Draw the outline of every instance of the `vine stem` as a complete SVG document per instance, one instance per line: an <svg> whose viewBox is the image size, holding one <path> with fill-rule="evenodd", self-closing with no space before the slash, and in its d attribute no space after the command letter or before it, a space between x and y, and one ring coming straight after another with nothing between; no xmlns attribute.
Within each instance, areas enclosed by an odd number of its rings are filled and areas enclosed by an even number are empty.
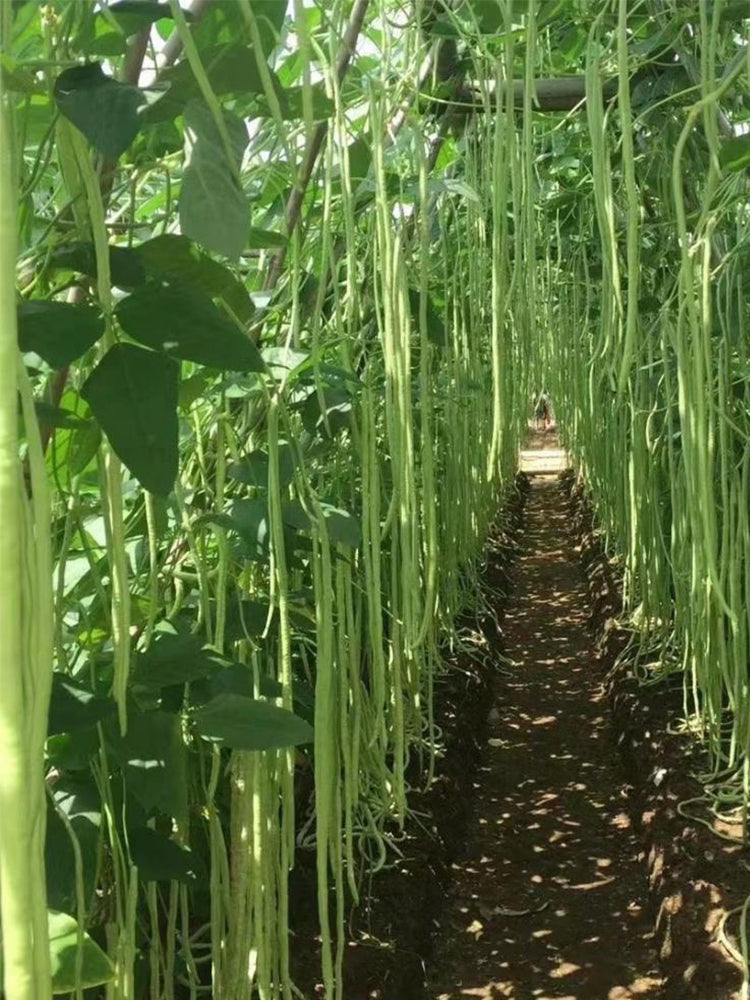
<svg viewBox="0 0 750 1000"><path fill-rule="evenodd" d="M288 199L285 214L287 237L291 238L299 224L304 197L328 131L328 122L324 121L318 124L307 147L303 163L295 186ZM339 84L343 81L355 50L358 38L371 0L357 0L348 26L342 41L342 48L336 68L336 75ZM272 259L265 283L266 290L272 290L278 283L286 257L286 247L281 247Z"/></svg>

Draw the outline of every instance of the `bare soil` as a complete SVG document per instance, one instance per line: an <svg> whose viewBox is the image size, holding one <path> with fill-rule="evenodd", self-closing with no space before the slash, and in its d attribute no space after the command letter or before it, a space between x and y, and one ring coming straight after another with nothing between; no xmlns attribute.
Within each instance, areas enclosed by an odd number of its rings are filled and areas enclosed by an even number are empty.
<svg viewBox="0 0 750 1000"><path fill-rule="evenodd" d="M478 805L461 858L455 868L448 909L442 919L440 958L430 971L430 997L443 1000L469 996L521 1000L615 1000L658 996L661 982L651 926L645 912L648 886L639 841L630 817L629 789L621 766L589 628L587 583L570 541L568 506L556 476L537 476L527 502L523 550L516 567L514 592L505 614L503 626L505 653L513 665L497 679L490 727L475 790Z"/></svg>

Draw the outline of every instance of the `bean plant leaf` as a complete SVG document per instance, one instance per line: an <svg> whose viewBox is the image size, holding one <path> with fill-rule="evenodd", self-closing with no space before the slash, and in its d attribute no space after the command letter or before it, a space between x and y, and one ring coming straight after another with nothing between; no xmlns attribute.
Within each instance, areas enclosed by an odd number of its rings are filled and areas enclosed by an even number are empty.
<svg viewBox="0 0 750 1000"><path fill-rule="evenodd" d="M187 757L179 716L161 711L141 711L131 704L128 708L128 726L126 736L121 736L117 722L109 721L106 725L107 737L115 758L121 767L127 788L138 800L147 812L157 810L182 822L187 816Z"/></svg>
<svg viewBox="0 0 750 1000"><path fill-rule="evenodd" d="M210 109L204 101L195 99L189 102L184 112L185 128L185 163L179 205L180 225L183 233L206 247L235 261L247 244L250 224L249 202L239 182L239 171L248 139L246 126L241 119L227 112L223 116L230 147L225 144Z"/></svg>
<svg viewBox="0 0 750 1000"><path fill-rule="evenodd" d="M428 298L426 313L426 333L429 340L438 347L445 347L447 343L447 336L442 317L432 300ZM419 332L420 326L420 292L414 289L409 289L409 296L410 309L415 329Z"/></svg>
<svg viewBox="0 0 750 1000"><path fill-rule="evenodd" d="M313 731L310 725L289 711L267 702L231 693L224 693L217 696L194 713L193 719L197 732L206 739L234 749L247 751L277 749L313 742Z"/></svg>
<svg viewBox="0 0 750 1000"><path fill-rule="evenodd" d="M98 696L86 686L56 671L53 676L48 719L48 736L89 727L101 721L115 711L115 703L111 699Z"/></svg>
<svg viewBox="0 0 750 1000"><path fill-rule="evenodd" d="M172 881L187 882L196 881L196 860L192 852L183 848L162 833L148 827L139 827L128 831L128 843L132 860L138 869L139 875L144 881L156 881L167 882Z"/></svg>
<svg viewBox="0 0 750 1000"><path fill-rule="evenodd" d="M201 50L201 57L212 90L218 96L224 96L228 94L263 94L263 80L260 74L252 46L235 42L229 44L224 43L204 46ZM188 61L184 60L162 73L162 79L169 83L171 99L187 102L201 95L200 88ZM269 66L268 72L273 85L276 79L273 71Z"/></svg>
<svg viewBox="0 0 750 1000"><path fill-rule="evenodd" d="M223 664L214 651L204 649L202 641L194 635L162 632L157 634L148 650L138 655L136 663L131 676L133 684L148 689L158 689L177 684L182 684L207 677L222 669Z"/></svg>
<svg viewBox="0 0 750 1000"><path fill-rule="evenodd" d="M64 733L49 737L46 746L46 754L48 762L56 768L71 771L87 771L92 758L99 749L99 739L98 730L94 727L78 730L71 733ZM51 896L49 902L55 905Z"/></svg>
<svg viewBox="0 0 750 1000"><path fill-rule="evenodd" d="M85 898L90 898L95 886L101 819L101 801L97 787L90 775L59 775L52 790L52 802L48 797L47 824L45 848L48 905L57 910L76 910L76 894L75 854L70 835L59 813L67 819L79 843ZM94 729L94 739L98 748L98 737Z"/></svg>
<svg viewBox="0 0 750 1000"><path fill-rule="evenodd" d="M63 368L84 354L98 339L104 331L104 318L97 309L87 306L51 301L32 300L23 303L17 307L19 348L23 351L32 351L38 354L53 368Z"/></svg>
<svg viewBox="0 0 750 1000"><path fill-rule="evenodd" d="M115 973L114 968L108 957L85 931L80 930L75 919L65 913L53 910L48 910L48 924L53 994L72 994L78 987L86 989L102 985L113 980ZM78 955L79 937L81 942L82 954Z"/></svg>
<svg viewBox="0 0 750 1000"><path fill-rule="evenodd" d="M246 485L261 489L266 489L268 485L269 456L267 452L262 450L256 450L237 462L229 465L227 473L230 477ZM294 455L291 446L283 441L279 446L279 480L282 488L290 484L294 475L295 467Z"/></svg>
<svg viewBox="0 0 750 1000"><path fill-rule="evenodd" d="M154 0L119 0L109 5L108 12L115 20L125 35L129 36L135 34L145 27L163 18L173 19L173 15L168 3L158 2ZM187 20L193 20L193 15L189 9L183 12Z"/></svg>
<svg viewBox="0 0 750 1000"><path fill-rule="evenodd" d="M145 488L156 494L166 495L172 490L178 467L178 430L177 411L179 366L172 358L129 344L115 344L101 360L82 387L81 393L99 422L116 454Z"/></svg>
<svg viewBox="0 0 750 1000"><path fill-rule="evenodd" d="M112 284L124 290L129 290L143 284L147 278L140 255L139 249L109 245L110 273ZM78 241L71 243L61 244L52 251L47 266L54 269L75 271L94 279L98 276L95 251L93 243Z"/></svg>
<svg viewBox="0 0 750 1000"><path fill-rule="evenodd" d="M242 282L234 275L230 269L212 258L185 236L176 234L163 234L140 245L138 251L149 276L186 284L222 301L242 323L251 318L255 310L249 294Z"/></svg>
<svg viewBox="0 0 750 1000"><path fill-rule="evenodd" d="M115 311L120 325L134 339L145 345L184 360L188 360L217 369L237 371L265 371L265 366L255 344L232 322L222 314L206 294L187 285L170 285L152 282L121 301Z"/></svg>
<svg viewBox="0 0 750 1000"><path fill-rule="evenodd" d="M331 541L355 548L359 547L361 539L361 532L358 520L349 512L325 503L321 507L327 531ZM312 531L312 524L308 515L302 506L296 501L291 501L284 504L283 509L283 516L286 523L301 530Z"/></svg>
<svg viewBox="0 0 750 1000"><path fill-rule="evenodd" d="M279 110L282 120L294 120L303 118L305 113L304 108L303 90L301 86L284 88L278 85L276 89ZM322 121L332 116L335 111L335 102L327 95L324 84L313 84L311 88L311 106L313 121ZM264 95L260 95L256 102L255 113L260 117L273 117L273 111Z"/></svg>
<svg viewBox="0 0 750 1000"><path fill-rule="evenodd" d="M210 3L194 29L194 35L202 53L216 46L222 45L237 48L237 39L247 32L244 14L239 3ZM286 0L257 0L253 4L253 11L256 17L263 52L266 58L278 44L288 5ZM255 64L255 58L251 51L249 60Z"/></svg>
<svg viewBox="0 0 750 1000"><path fill-rule="evenodd" d="M750 166L750 132L724 142L721 146L719 152L719 162L724 169L735 172Z"/></svg>
<svg viewBox="0 0 750 1000"><path fill-rule="evenodd" d="M34 400L34 407L40 427L44 429L60 428L73 429L81 429L87 426L87 422L69 410L55 406L42 400Z"/></svg>
<svg viewBox="0 0 750 1000"><path fill-rule="evenodd" d="M99 62L94 62L79 66L74 66L62 72L55 81L54 94L57 105L63 116L79 129L99 153L110 159L116 159L130 146L140 127L139 109L146 102L143 92L136 87L115 80L104 73Z"/></svg>
<svg viewBox="0 0 750 1000"><path fill-rule="evenodd" d="M249 233L248 246L253 249L270 248L282 248L286 246L288 242L287 238L283 234L270 230L263 229L255 227L251 227Z"/></svg>
<svg viewBox="0 0 750 1000"><path fill-rule="evenodd" d="M246 665L237 663L229 666L211 679L210 686L212 696L227 693L236 694L252 698L254 693L254 684L253 673ZM265 698L277 698L282 696L282 685L273 678L265 675L259 678L259 693Z"/></svg>

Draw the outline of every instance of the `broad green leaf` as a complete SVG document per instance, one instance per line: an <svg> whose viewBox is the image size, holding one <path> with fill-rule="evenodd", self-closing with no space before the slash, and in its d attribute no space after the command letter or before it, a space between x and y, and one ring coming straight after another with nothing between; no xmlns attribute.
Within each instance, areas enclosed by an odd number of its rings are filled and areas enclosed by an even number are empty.
<svg viewBox="0 0 750 1000"><path fill-rule="evenodd" d="M193 31L199 48L202 53L218 45L237 47L237 40L248 37L246 21L240 5L232 2L218 3L209 3ZM288 5L286 0L253 0L253 9L258 25L262 50L267 57L279 43L279 37L284 21ZM255 60L250 49L251 60L254 64Z"/></svg>
<svg viewBox="0 0 750 1000"><path fill-rule="evenodd" d="M132 860L137 867L140 878L147 882L152 881L167 882L171 881L188 882L194 881L196 876L196 859L192 852L181 847L167 836L149 827L139 827L128 831L128 843Z"/></svg>
<svg viewBox="0 0 750 1000"><path fill-rule="evenodd" d="M201 50L201 59L213 91L218 96L229 94L262 94L263 82L260 75L252 46L235 41L231 44L208 45ZM201 91L187 60L183 60L173 67L164 71L161 78L170 84L169 96L171 100L184 106L188 101L201 96ZM269 66L268 71L273 83L276 79L273 70Z"/></svg>
<svg viewBox="0 0 750 1000"><path fill-rule="evenodd" d="M254 683L252 670L243 664L233 664L214 676L210 681L211 697L215 697L221 694L235 694L252 698L254 694ZM264 676L259 679L259 692L265 698L277 698L282 696L282 685L271 677Z"/></svg>
<svg viewBox="0 0 750 1000"><path fill-rule="evenodd" d="M139 110L145 102L144 94L137 88L106 76L97 61L65 70L57 77L54 87L54 95L60 112L83 133L94 148L107 158L116 159L126 150L135 137L140 126Z"/></svg>
<svg viewBox="0 0 750 1000"><path fill-rule="evenodd" d="M311 434L318 432L328 435L334 436L340 431L350 426L351 421L352 403L351 395L345 390L339 387L331 387L325 389L322 394L313 391L301 406L301 411L304 428Z"/></svg>
<svg viewBox="0 0 750 1000"><path fill-rule="evenodd" d="M313 742L313 731L310 725L289 711L264 701L257 700L237 694L226 693L219 695L194 713L193 720L197 732L206 739L234 749L250 751L277 749Z"/></svg>
<svg viewBox="0 0 750 1000"><path fill-rule="evenodd" d="M53 802L48 799L47 822L45 849L48 905L54 909L67 911L76 909L75 855L70 835L59 813L63 814L70 824L81 848L81 858L83 865L84 897L89 900L94 889L96 876L101 819L101 799L95 783L89 774L81 775L59 775L52 789ZM98 737L93 729L95 744L99 747Z"/></svg>
<svg viewBox="0 0 750 1000"><path fill-rule="evenodd" d="M53 910L48 910L48 924L53 994L64 994L73 993L77 987L88 988L99 986L112 980L115 974L114 969L108 957L86 932L80 933L76 920L68 914ZM78 956L79 936L81 937L82 955ZM76 975L80 961L80 979Z"/></svg>
<svg viewBox="0 0 750 1000"><path fill-rule="evenodd" d="M255 499L251 500L241 499L233 502L231 506L231 520L234 528L246 544L246 554L248 558L263 560L268 556L270 540L270 528L268 506L266 499Z"/></svg>
<svg viewBox="0 0 750 1000"><path fill-rule="evenodd" d="M361 535L359 522L351 513L331 505L323 503L321 507L330 540L354 548L359 546L361 539ZM306 512L299 503L293 501L283 504L283 516L286 523L293 527L308 531L312 531L312 524Z"/></svg>
<svg viewBox="0 0 750 1000"><path fill-rule="evenodd" d="M115 20L126 36L136 34L143 28L163 18L173 18L169 4L152 0L119 0L109 5L108 12ZM192 20L193 16L188 8L183 12L187 20Z"/></svg>
<svg viewBox="0 0 750 1000"><path fill-rule="evenodd" d="M104 331L104 319L100 312L92 307L52 301L33 300L24 302L17 307L19 348L23 351L32 351L38 354L53 368L63 368L84 354L98 339Z"/></svg>
<svg viewBox="0 0 750 1000"><path fill-rule="evenodd" d="M204 650L202 641L192 634L160 632L156 634L152 643L148 650L138 655L132 674L132 683L143 688L158 689L207 677L221 669L223 664L213 649Z"/></svg>
<svg viewBox="0 0 750 1000"><path fill-rule="evenodd" d="M72 733L64 733L48 738L46 746L46 757L49 764L59 769L70 771L88 771L90 761L99 748L99 738L97 729L93 727L89 729L78 730Z"/></svg>
<svg viewBox="0 0 750 1000"><path fill-rule="evenodd" d="M10 91L28 95L40 92L40 86L33 74L19 64L9 54L3 53L0 56L0 80L4 91Z"/></svg>
<svg viewBox="0 0 750 1000"><path fill-rule="evenodd" d="M229 150L222 138L209 108L202 100L190 100L185 110L185 164L179 203L180 226L185 235L214 251L236 260L247 245L250 222L249 204L239 182L239 171L248 139L246 127L242 120L227 112L223 115L230 146Z"/></svg>
<svg viewBox="0 0 750 1000"><path fill-rule="evenodd" d="M63 408L53 406L42 400L35 400L34 407L38 421L41 427L50 428L80 429L87 426L87 422L72 412Z"/></svg>
<svg viewBox="0 0 750 1000"><path fill-rule="evenodd" d="M277 84L276 91L282 120L295 120L304 118L303 86L285 88ZM314 84L311 88L311 98L313 121L322 121L332 116L335 112L335 102L327 96L324 84ZM264 95L259 93L254 112L258 117L270 117L273 113Z"/></svg>
<svg viewBox="0 0 750 1000"><path fill-rule="evenodd" d="M268 473L269 463L268 452L261 450L256 450L237 462L229 465L227 473L230 477L246 485L261 489L266 489L268 485ZM291 447L287 442L282 442L279 447L279 462L280 484L282 488L287 487L292 480L295 468L294 455Z"/></svg>
<svg viewBox="0 0 750 1000"><path fill-rule="evenodd" d="M165 495L172 490L178 469L178 433L177 406L179 366L174 360L163 355L129 344L115 344L102 359L81 388L81 393L99 422L115 452L144 487L154 493Z"/></svg>
<svg viewBox="0 0 750 1000"><path fill-rule="evenodd" d="M286 246L288 242L287 238L283 235L274 231L251 227L249 233L248 245L251 249L274 248L282 248Z"/></svg>
<svg viewBox="0 0 750 1000"><path fill-rule="evenodd" d="M372 150L369 142L362 135L348 146L349 168L352 183L355 184L365 179L368 175L372 161Z"/></svg>
<svg viewBox="0 0 750 1000"><path fill-rule="evenodd" d="M93 418L89 407L76 390L68 389L61 398L61 407L73 416L78 425L61 429L52 437L45 456L47 470L59 489L65 490L69 488L73 477L83 472L94 458L101 439L101 428Z"/></svg>
<svg viewBox="0 0 750 1000"><path fill-rule="evenodd" d="M86 686L56 671L53 676L48 719L48 736L89 727L99 722L115 711L115 704L111 699L98 696Z"/></svg>
<svg viewBox="0 0 750 1000"><path fill-rule="evenodd" d="M258 637L262 635L268 622L269 614L269 607L267 603L253 600L239 600L236 594L227 594L225 636L225 641L229 642L251 637ZM210 682L212 686L225 671L221 671L212 678ZM215 609L215 602L212 602L212 609ZM213 693L221 693L218 689Z"/></svg>
<svg viewBox="0 0 750 1000"><path fill-rule="evenodd" d="M158 711L141 711L132 704L128 705L128 728L125 737L120 736L118 725L112 720L105 725L108 741L124 775L126 787L138 800L148 813L155 809L184 823L187 815L187 755L182 736L181 721L179 715Z"/></svg>
<svg viewBox="0 0 750 1000"><path fill-rule="evenodd" d="M234 323L224 316L207 295L187 285L169 285L152 282L121 301L115 311L118 321L127 334L143 344L181 359L193 361L216 369L236 371L265 371L264 364L256 346Z"/></svg>
<svg viewBox="0 0 750 1000"><path fill-rule="evenodd" d="M148 274L152 276L181 282L222 300L235 316L243 323L251 318L255 310L249 294L243 284L228 268L211 257L185 236L174 234L164 234L140 245L138 251Z"/></svg>
<svg viewBox="0 0 750 1000"><path fill-rule="evenodd" d="M441 316L431 299L427 298L426 331L428 339L437 346L445 347L447 343L447 338L444 324ZM415 330L420 331L420 292L414 289L409 289L409 296L410 309Z"/></svg>
<svg viewBox="0 0 750 1000"><path fill-rule="evenodd" d="M474 17L467 17L468 23L473 25L475 19L479 31L483 33L492 34L499 32L504 26L503 10L497 0L469 0L467 5Z"/></svg>
<svg viewBox="0 0 750 1000"><path fill-rule="evenodd" d="M202 370L182 381L179 387L179 405L181 410L188 410L195 401L200 398L207 388L211 378L210 371Z"/></svg>
<svg viewBox="0 0 750 1000"><path fill-rule="evenodd" d="M137 287L145 282L146 276L138 249L110 245L109 250L110 273L112 284L124 290ZM49 268L75 271L95 279L98 275L95 251L92 243L75 242L57 246L53 251L47 264Z"/></svg>
<svg viewBox="0 0 750 1000"><path fill-rule="evenodd" d="M719 162L724 169L735 172L750 166L750 132L726 141L722 144L719 151Z"/></svg>

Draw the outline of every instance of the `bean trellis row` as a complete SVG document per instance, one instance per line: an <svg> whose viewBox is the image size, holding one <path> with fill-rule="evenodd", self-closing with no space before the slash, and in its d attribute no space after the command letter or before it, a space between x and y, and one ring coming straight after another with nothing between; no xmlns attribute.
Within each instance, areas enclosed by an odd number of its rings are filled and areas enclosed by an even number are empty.
<svg viewBox="0 0 750 1000"><path fill-rule="evenodd" d="M98 991L109 998L293 998L290 880L297 864L314 866L324 995L342 1000L347 913L397 850L414 786L434 782L444 745L434 708L451 652L467 646L458 616L488 601L480 581L486 543L513 486L534 389L549 388L564 441L592 493L608 546L624 568L632 669L645 684L683 675L686 723L710 750L704 798L683 807L697 821L745 814L750 790L748 666L750 655L750 384L747 287L750 84L747 13L730 0L654 3L501 0L148 2L16 2L0 4L0 900L4 994L10 1000Z"/></svg>

